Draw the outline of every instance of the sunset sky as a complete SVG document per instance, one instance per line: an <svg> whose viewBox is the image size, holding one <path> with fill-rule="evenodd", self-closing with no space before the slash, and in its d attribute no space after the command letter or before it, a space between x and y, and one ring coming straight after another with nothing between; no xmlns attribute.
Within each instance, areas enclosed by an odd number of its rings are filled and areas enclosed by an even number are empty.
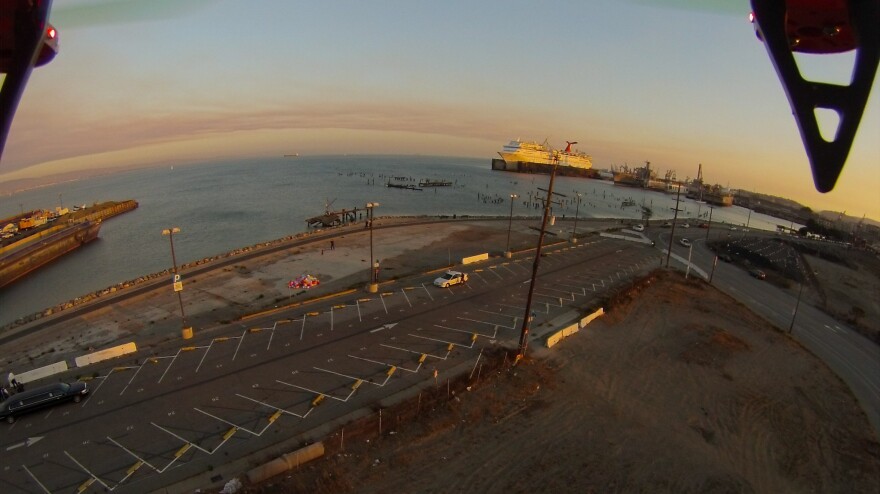
<svg viewBox="0 0 880 494"><path fill-rule="evenodd" d="M880 104L876 82L846 167L833 193L816 193L803 145L782 88L765 50L747 20L748 0L400 1L188 0L55 0L51 20L60 33L60 53L52 63L34 71L19 108L0 167L0 182L88 169L247 157L270 157L285 154L422 154L486 158L486 166L505 142L516 137L564 146L564 140L579 140L579 149L593 155L595 168L650 162L656 170L676 169L679 178L694 177L701 162L707 181L792 198L815 209L830 209L880 219ZM804 74L817 80L848 82L853 55L801 58Z"/></svg>

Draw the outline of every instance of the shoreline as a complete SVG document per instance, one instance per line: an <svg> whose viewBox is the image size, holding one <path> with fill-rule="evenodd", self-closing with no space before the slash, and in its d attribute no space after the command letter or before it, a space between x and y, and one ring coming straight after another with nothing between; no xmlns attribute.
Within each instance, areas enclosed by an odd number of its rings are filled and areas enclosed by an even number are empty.
<svg viewBox="0 0 880 494"><path fill-rule="evenodd" d="M45 308L0 326L0 342L14 335L17 329L45 318L98 301L105 297L118 295L127 290L153 284L157 280L171 276L173 269L168 268L161 271L142 275L136 278L119 282L115 284ZM354 227L355 232L360 230L360 223L351 223L346 225L308 230L269 241L254 244L179 265L182 274L197 267L251 253L255 257L272 253L271 248L278 248L287 243L309 240L314 241L325 235L329 237L346 233ZM415 224L420 221L439 222L449 222L461 220L507 220L507 217L491 216L473 216L465 215L454 218L444 215L438 216L381 216L374 220L383 222L382 226L389 226L388 221L399 221L405 224ZM526 216L520 216L515 218L519 220L532 220L537 218Z"/></svg>

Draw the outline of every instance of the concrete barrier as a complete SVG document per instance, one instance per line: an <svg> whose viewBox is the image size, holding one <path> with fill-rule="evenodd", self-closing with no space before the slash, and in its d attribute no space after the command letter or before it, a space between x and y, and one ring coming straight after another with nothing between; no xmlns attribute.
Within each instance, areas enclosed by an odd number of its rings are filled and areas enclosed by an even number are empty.
<svg viewBox="0 0 880 494"><path fill-rule="evenodd" d="M320 457L324 455L324 447L322 442L318 442L292 452L285 454L269 462L249 470L246 474L250 483L254 484L285 472L307 462Z"/></svg>
<svg viewBox="0 0 880 494"><path fill-rule="evenodd" d="M585 328L590 322L604 314L604 308L599 307L599 309L583 318L581 320L579 324L581 329Z"/></svg>
<svg viewBox="0 0 880 494"><path fill-rule="evenodd" d="M548 348L552 348L556 344L560 342L561 340L578 332L580 328L577 323L575 323L560 330L552 334L547 338L546 343Z"/></svg>
<svg viewBox="0 0 880 494"><path fill-rule="evenodd" d="M472 256L463 258L462 259L461 263L464 265L481 261L486 260L489 258L488 252Z"/></svg>
<svg viewBox="0 0 880 494"><path fill-rule="evenodd" d="M23 383L27 383L31 382L60 373L67 371L68 367L66 361L59 362L21 373L16 375L16 381Z"/></svg>
<svg viewBox="0 0 880 494"><path fill-rule="evenodd" d="M546 342L547 348L551 348L562 340L564 336L562 330L554 333L547 337Z"/></svg>
<svg viewBox="0 0 880 494"><path fill-rule="evenodd" d="M78 357L75 360L76 367L81 367L135 352L137 351L136 344L133 342L121 345Z"/></svg>

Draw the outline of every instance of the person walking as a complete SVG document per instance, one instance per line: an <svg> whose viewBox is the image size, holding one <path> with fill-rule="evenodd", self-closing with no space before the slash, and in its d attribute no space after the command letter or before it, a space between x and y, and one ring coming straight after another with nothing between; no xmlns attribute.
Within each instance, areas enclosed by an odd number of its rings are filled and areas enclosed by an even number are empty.
<svg viewBox="0 0 880 494"><path fill-rule="evenodd" d="M331 240L330 243L330 251L335 250L335 244L334 240Z"/></svg>

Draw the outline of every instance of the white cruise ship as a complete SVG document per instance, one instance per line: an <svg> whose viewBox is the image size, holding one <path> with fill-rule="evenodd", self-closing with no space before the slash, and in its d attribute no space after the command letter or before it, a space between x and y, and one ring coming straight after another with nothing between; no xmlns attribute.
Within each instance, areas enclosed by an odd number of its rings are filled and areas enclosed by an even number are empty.
<svg viewBox="0 0 880 494"><path fill-rule="evenodd" d="M547 146L534 142L525 142L518 139L511 141L503 147L499 154L508 165L525 164L551 165L557 163L561 166L584 169L590 169L592 165L590 156L584 153L572 150L572 145L578 142L568 142L564 151L551 150Z"/></svg>

